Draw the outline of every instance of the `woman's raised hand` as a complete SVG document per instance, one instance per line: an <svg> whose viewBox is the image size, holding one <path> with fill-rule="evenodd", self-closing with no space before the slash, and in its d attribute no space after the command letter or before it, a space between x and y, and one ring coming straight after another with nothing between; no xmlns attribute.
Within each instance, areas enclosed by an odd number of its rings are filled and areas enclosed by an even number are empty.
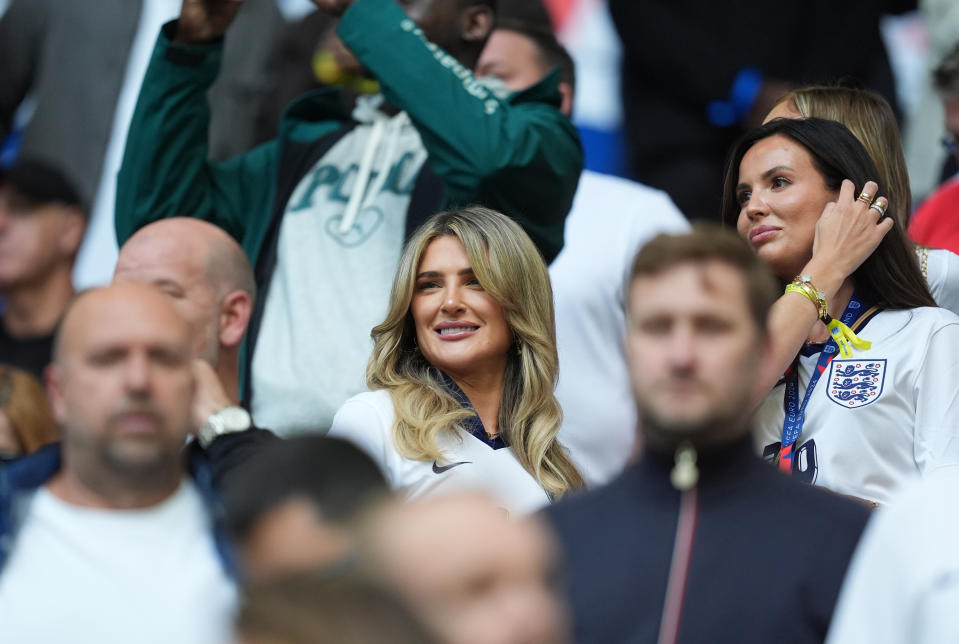
<svg viewBox="0 0 959 644"><path fill-rule="evenodd" d="M859 195L855 194L855 186L850 180L843 180L837 200L827 204L817 224L813 245L813 256L803 273L817 275L817 287L820 281L837 287L862 264L876 249L885 235L892 229L894 222L892 218L883 216L889 203L885 197L877 196L878 187L875 182L868 181Z"/></svg>

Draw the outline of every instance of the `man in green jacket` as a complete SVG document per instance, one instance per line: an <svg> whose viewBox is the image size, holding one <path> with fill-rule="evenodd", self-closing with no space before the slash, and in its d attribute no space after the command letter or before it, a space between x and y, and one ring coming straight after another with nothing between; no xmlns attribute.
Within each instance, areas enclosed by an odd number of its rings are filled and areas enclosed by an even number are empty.
<svg viewBox="0 0 959 644"><path fill-rule="evenodd" d="M582 150L572 124L558 110L560 100L555 73L530 90L507 96L478 81L471 72L493 25L495 0L403 0L406 13L392 0L314 0L320 8L340 17L337 34L382 86L382 96L361 99L352 113L343 108L336 94L323 90L302 96L286 110L277 140L222 163L208 161L206 144L209 113L204 94L218 73L222 38L240 3L235 0L184 0L179 20L164 27L151 60L131 126L117 192L116 226L120 244L146 222L184 214L212 221L239 239L254 265L261 295L248 334L240 392L259 422L284 434L326 430L339 404L364 388L370 328L384 319L390 286L405 236L429 215L443 208L477 202L502 211L520 222L550 261L562 246L563 225L582 165Z"/></svg>

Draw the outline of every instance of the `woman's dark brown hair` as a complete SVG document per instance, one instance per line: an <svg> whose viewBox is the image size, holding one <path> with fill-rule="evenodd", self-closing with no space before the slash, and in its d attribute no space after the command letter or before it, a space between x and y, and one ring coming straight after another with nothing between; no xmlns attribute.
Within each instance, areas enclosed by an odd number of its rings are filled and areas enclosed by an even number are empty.
<svg viewBox="0 0 959 644"><path fill-rule="evenodd" d="M866 181L879 181L879 172L864 147L848 129L837 122L814 118L801 119L777 119L744 134L732 148L726 167L722 209L723 224L735 227L741 210L736 193L740 164L747 151L759 141L777 135L788 137L805 148L828 188L838 191L843 180L849 178L855 185L857 194L862 190ZM901 226L895 224L877 248L853 274L857 293L868 303L886 309L897 310L936 305L921 272L915 255ZM886 212L895 221L899 220L896 212ZM890 210L895 207L891 201Z"/></svg>

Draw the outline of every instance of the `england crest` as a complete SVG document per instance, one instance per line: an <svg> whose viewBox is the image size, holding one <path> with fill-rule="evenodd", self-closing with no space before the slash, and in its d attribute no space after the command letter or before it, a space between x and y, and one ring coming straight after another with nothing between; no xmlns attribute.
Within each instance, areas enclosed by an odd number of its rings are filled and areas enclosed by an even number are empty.
<svg viewBox="0 0 959 644"><path fill-rule="evenodd" d="M860 407L870 404L879 398L882 392L886 371L887 359L877 359L859 360L853 359L833 359L830 364L827 394L830 400L841 406L851 409Z"/></svg>

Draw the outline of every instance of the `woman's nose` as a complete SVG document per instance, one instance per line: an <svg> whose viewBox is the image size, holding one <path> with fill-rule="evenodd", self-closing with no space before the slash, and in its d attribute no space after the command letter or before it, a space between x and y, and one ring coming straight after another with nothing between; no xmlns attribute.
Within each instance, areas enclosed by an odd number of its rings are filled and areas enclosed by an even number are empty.
<svg viewBox="0 0 959 644"><path fill-rule="evenodd" d="M460 288L455 287L450 287L444 294L444 298L442 308L443 311L449 313L459 311L464 308L462 301Z"/></svg>
<svg viewBox="0 0 959 644"><path fill-rule="evenodd" d="M741 209L749 218L753 219L757 217L763 216L769 211L765 203L760 196L753 192Z"/></svg>

